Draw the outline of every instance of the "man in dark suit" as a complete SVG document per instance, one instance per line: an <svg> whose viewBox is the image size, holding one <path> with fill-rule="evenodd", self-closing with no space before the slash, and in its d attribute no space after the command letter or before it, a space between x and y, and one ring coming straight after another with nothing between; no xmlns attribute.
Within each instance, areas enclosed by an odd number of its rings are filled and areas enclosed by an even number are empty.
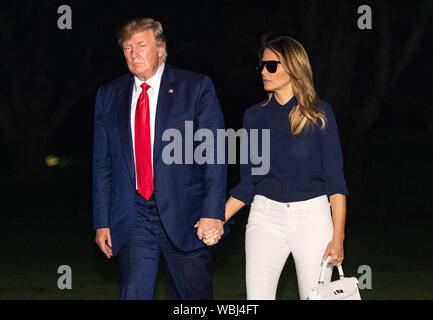
<svg viewBox="0 0 433 320"><path fill-rule="evenodd" d="M167 164L163 150L170 142L162 136L167 129L177 129L183 136L182 154L184 159L194 156L186 153L198 145L198 141L188 140L185 121L192 121L194 133L200 129L210 130L216 138L217 129L224 129L224 121L212 82L207 76L175 68L165 63L166 55L166 43L160 23L148 18L131 20L119 31L118 38L131 74L120 77L99 88L96 99L93 162L93 221L97 244L108 258L118 255L121 273L121 299L152 299L158 264L161 254L165 260L172 296L176 299L213 299L212 282L209 270L211 259L209 247L201 241L206 232L217 229L213 244L217 243L224 232L226 185L226 165L210 161L201 165L194 162Z"/></svg>

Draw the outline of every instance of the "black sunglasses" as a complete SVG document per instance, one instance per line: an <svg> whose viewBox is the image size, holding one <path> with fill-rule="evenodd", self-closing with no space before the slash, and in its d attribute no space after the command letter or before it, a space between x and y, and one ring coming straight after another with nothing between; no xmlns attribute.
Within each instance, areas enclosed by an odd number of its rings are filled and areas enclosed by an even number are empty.
<svg viewBox="0 0 433 320"><path fill-rule="evenodd" d="M267 70L269 73L275 73L277 69L277 67L280 62L281 61L260 61L257 66L256 69L260 74L265 66Z"/></svg>

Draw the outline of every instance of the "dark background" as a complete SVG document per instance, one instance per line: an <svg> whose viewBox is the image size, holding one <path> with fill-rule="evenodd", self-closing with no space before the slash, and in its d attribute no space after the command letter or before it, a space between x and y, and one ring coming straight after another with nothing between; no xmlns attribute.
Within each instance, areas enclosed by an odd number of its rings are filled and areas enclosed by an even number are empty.
<svg viewBox="0 0 433 320"><path fill-rule="evenodd" d="M349 188L344 267L347 275L356 276L359 265L369 265L372 270L372 289L360 291L364 299L433 299L430 271L433 267L432 244L433 119L432 96L433 1L322 1L245 2L241 1L161 2L135 1L5 1L0 4L0 218L2 253L0 257L0 299L116 299L118 295L118 273L115 259L107 262L94 243L91 218L91 162L94 100L97 89L101 84L128 72L122 53L116 42L116 32L129 18L149 16L162 23L167 38L168 64L206 74L213 80L225 118L226 128L239 129L245 108L264 99L265 95L255 68L260 37L266 32L275 31L290 35L302 43L309 55L318 96L332 105L338 123L344 158L346 182ZM215 299L245 299L243 238L248 208L238 214L231 234L213 250L215 291ZM290 257L280 280L278 299L298 299L293 261ZM57 289L57 267L63 264L71 266L73 273L73 290ZM372 8L373 30L361 30L357 28L358 6L368 4ZM72 30L59 30L57 8L65 3L72 8ZM158 279L155 295L158 300L170 298L162 271ZM230 165L228 187L232 188L239 180L238 166Z"/></svg>

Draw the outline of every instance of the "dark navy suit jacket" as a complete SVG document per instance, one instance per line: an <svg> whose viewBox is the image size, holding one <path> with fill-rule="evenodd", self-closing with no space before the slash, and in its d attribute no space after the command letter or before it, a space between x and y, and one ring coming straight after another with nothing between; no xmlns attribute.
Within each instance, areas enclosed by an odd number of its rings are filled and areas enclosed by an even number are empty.
<svg viewBox="0 0 433 320"><path fill-rule="evenodd" d="M158 210L165 229L172 242L181 250L188 251L205 246L198 238L194 225L201 217L225 220L226 180L227 166L223 164L216 164L216 150L214 164L175 164L167 165L162 158L162 150L171 141L162 141L162 135L165 129L174 128L180 131L185 140L185 121L193 121L194 132L201 128L210 129L214 134L216 146L216 130L224 128L224 120L212 81L205 75L178 69L165 64L160 86L157 104L153 153L154 191ZM136 190L135 171L130 122L130 110L134 80L133 74L129 74L118 78L100 87L96 96L93 159L92 167L93 179L93 229L110 228L114 256L118 251L127 240L129 232L136 222ZM185 160L185 146L183 141L182 156ZM193 150L201 142L195 141Z"/></svg>

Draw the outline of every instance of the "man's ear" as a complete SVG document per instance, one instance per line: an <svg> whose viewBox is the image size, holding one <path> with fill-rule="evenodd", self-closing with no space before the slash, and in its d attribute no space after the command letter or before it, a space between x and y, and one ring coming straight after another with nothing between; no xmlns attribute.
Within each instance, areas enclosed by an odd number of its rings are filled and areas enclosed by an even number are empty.
<svg viewBox="0 0 433 320"><path fill-rule="evenodd" d="M165 43L162 43L158 48L158 57L161 58L165 55L166 46Z"/></svg>

